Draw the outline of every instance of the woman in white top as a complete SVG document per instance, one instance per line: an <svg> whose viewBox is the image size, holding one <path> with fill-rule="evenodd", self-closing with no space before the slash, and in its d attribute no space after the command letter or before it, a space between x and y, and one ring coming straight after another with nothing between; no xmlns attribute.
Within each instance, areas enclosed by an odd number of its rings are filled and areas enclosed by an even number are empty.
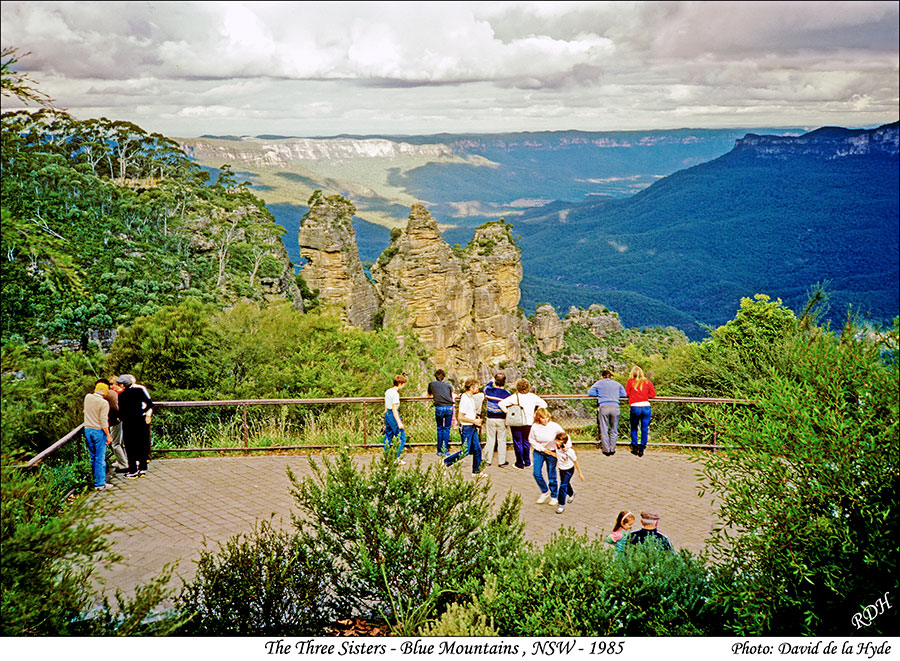
<svg viewBox="0 0 900 661"><path fill-rule="evenodd" d="M393 386L385 391L384 438L384 453L390 451L394 437L399 437L399 445L397 449L397 459L402 455L406 440L405 429L399 414L400 395L399 391L407 382L407 378L403 375L397 375L393 380Z"/></svg>
<svg viewBox="0 0 900 661"><path fill-rule="evenodd" d="M541 398L535 394L530 392L530 383L523 378L516 382L516 393L498 402L498 406L504 413L508 413L509 407L515 405L521 406L524 411L526 424L522 426L510 426L511 433L515 455L515 467L522 469L531 465L531 456L529 442L529 437L534 418L534 410L541 408L547 408L547 403Z"/></svg>
<svg viewBox="0 0 900 661"><path fill-rule="evenodd" d="M542 493L537 500L537 504L543 504L549 497L551 505L557 505L557 481L556 436L560 433L565 433L562 427L557 423L552 421L549 413L546 408L540 408L534 414L533 424L530 429L529 440L530 446L534 453L534 461L533 476ZM548 480L544 481L543 472L543 466L547 466Z"/></svg>
<svg viewBox="0 0 900 661"><path fill-rule="evenodd" d="M479 429L483 422L478 414L484 397L479 398L476 394L480 383L472 377L464 382L465 390L460 397L459 404L459 416L460 430L463 446L461 450L449 456L445 457L444 461L447 468L467 454L471 454L473 462L472 467L472 473L473 477L480 475L482 456L479 434Z"/></svg>

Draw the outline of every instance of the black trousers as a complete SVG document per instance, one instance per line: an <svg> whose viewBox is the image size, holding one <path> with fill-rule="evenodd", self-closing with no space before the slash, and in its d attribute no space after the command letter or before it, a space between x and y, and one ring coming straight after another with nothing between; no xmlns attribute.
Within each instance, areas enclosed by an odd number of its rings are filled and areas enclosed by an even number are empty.
<svg viewBox="0 0 900 661"><path fill-rule="evenodd" d="M140 470L146 471L150 450L150 427L142 417L136 420L122 420L123 440L128 461L128 473L134 473Z"/></svg>

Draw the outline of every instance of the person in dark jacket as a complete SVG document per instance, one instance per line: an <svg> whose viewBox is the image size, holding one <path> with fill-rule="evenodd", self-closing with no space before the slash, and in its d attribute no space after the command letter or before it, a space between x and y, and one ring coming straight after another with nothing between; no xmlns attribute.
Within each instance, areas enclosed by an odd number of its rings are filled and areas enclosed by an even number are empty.
<svg viewBox="0 0 900 661"><path fill-rule="evenodd" d="M657 529L660 518L659 513L654 510L646 510L641 512L641 517L642 529L630 533L628 537L628 545L635 544L651 541L657 544L660 548L674 552L672 545L666 536L660 533Z"/></svg>
<svg viewBox="0 0 900 661"><path fill-rule="evenodd" d="M125 388L118 396L119 416L121 422L126 454L128 459L128 471L125 476L129 478L136 478L146 473L150 450L150 423L154 405L146 388L136 384L134 376L127 374L122 374L116 381Z"/></svg>

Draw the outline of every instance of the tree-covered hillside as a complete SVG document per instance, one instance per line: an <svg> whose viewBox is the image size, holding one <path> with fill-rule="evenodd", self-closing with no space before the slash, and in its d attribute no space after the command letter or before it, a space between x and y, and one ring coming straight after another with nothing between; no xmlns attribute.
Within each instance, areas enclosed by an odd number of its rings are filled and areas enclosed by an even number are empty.
<svg viewBox="0 0 900 661"><path fill-rule="evenodd" d="M699 324L718 325L729 319L742 296L750 292L766 292L799 310L813 284L827 281L834 315L842 318L848 306L883 323L898 312L898 162L896 156L850 155L830 159L812 154L786 154L766 159L749 150L736 150L716 160L673 174L627 200L611 200L517 220L516 231L522 235L524 275L523 302L527 310L538 300L564 305L599 302L619 311L626 326L661 324L678 326L695 338L702 333Z"/></svg>
<svg viewBox="0 0 900 661"><path fill-rule="evenodd" d="M10 112L2 115L2 331L4 339L71 338L85 340L88 329L110 329L187 297L220 303L238 300L289 299L300 305L292 268L279 237L283 232L262 203L237 182L226 165L213 186L207 173L189 161L173 141L159 134L149 134L131 123L102 118L79 121L63 112L45 108L36 112Z"/></svg>

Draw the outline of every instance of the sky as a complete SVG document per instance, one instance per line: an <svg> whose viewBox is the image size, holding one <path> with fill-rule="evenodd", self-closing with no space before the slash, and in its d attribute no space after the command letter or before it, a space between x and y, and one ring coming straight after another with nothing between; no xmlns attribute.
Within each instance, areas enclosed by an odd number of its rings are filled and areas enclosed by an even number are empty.
<svg viewBox="0 0 900 661"><path fill-rule="evenodd" d="M318 136L373 134L495 133L517 131L850 126L870 127L898 120L899 2L152 2L2 2L2 46L18 48L21 69L56 103L78 118L101 117L126 120L173 137L194 137L205 134ZM19 106L18 101L3 97L4 111Z"/></svg>

